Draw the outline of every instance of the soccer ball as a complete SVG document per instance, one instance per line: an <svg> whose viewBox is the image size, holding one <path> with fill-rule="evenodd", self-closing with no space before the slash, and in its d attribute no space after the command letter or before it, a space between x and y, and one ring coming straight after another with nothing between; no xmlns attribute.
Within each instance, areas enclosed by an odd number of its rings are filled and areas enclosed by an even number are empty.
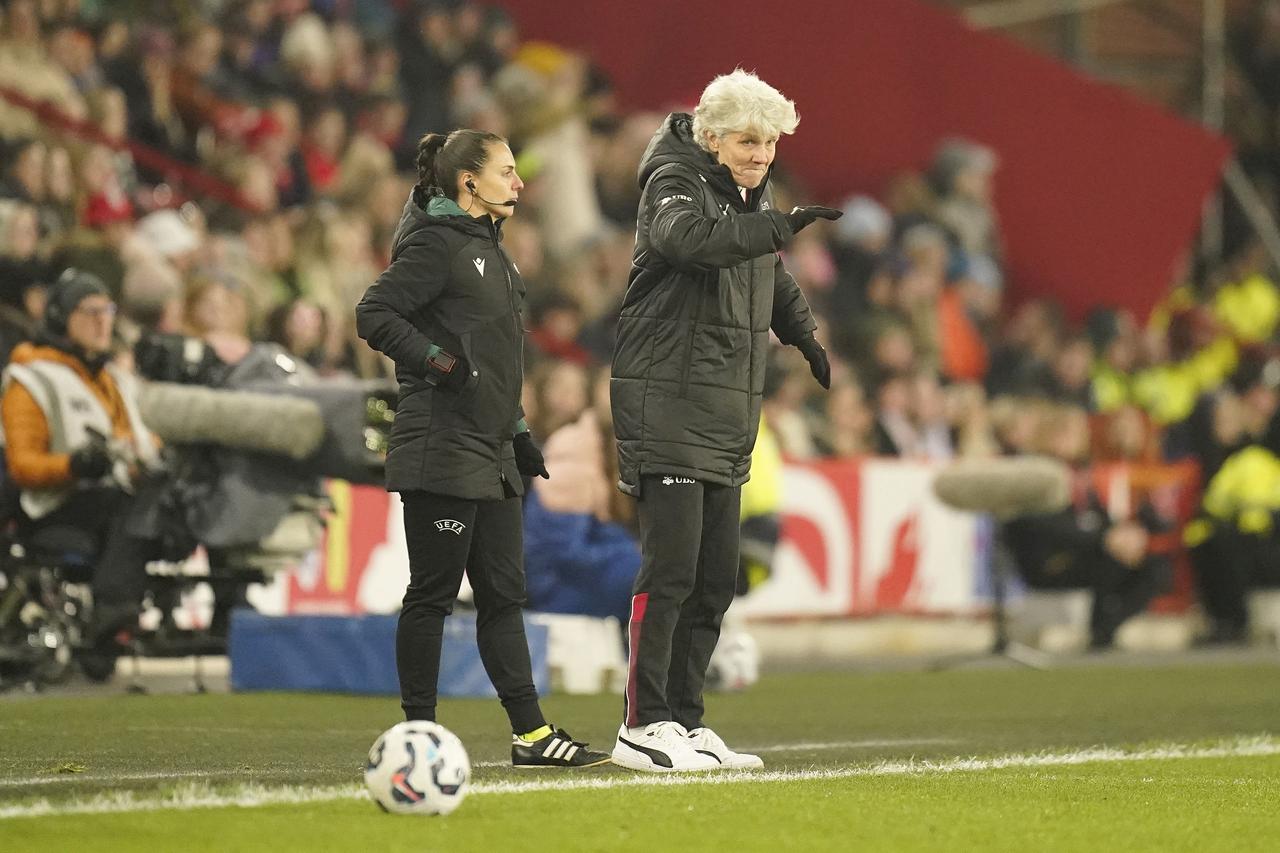
<svg viewBox="0 0 1280 853"><path fill-rule="evenodd" d="M365 771L365 783L372 797L384 811L403 814L444 815L456 809L466 796L471 770L465 748L456 735L437 723L426 721L410 721L400 723L383 733L370 748Z"/></svg>

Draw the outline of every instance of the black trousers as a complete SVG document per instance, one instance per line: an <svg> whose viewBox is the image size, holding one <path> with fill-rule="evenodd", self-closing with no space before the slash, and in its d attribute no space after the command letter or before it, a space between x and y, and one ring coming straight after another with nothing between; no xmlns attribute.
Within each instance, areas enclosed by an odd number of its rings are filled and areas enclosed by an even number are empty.
<svg viewBox="0 0 1280 853"><path fill-rule="evenodd" d="M1275 535L1265 536L1245 534L1224 525L1208 539L1190 551L1200 602L1217 630L1230 634L1243 634L1248 627L1247 594L1251 588L1280 586L1280 544Z"/></svg>
<svg viewBox="0 0 1280 853"><path fill-rule="evenodd" d="M24 523L24 536L40 550L55 552L65 549L79 550L81 537L94 565L91 582L96 610L137 614L147 582L146 564L158 556L158 542L141 532L142 521L139 517L143 508L137 498L118 489L91 488L74 492L59 508L37 520L27 519ZM68 529L81 532L82 537L67 536Z"/></svg>
<svg viewBox="0 0 1280 853"><path fill-rule="evenodd" d="M701 726L704 711L703 688L708 664L719 638L721 621L734 596L738 569L740 488L705 484L684 477L656 475L643 477L637 511L643 560L634 588L629 626L629 671L625 699L625 724L633 727L671 719L690 729Z"/></svg>
<svg viewBox="0 0 1280 853"><path fill-rule="evenodd" d="M423 492L404 492L402 496L411 578L403 601L397 629L396 658L405 718L435 720L444 618L451 613L465 571L474 590L479 654L516 733L531 732L545 724L534 685L522 611L525 600L522 541L522 504L518 497L492 501L477 501Z"/></svg>
<svg viewBox="0 0 1280 853"><path fill-rule="evenodd" d="M1152 600L1169 588L1172 572L1168 558L1160 555L1147 556L1137 567L1128 567L1104 553L1076 554L1065 566L1057 566L1051 571L1042 566L1020 566L1025 581L1034 589L1091 588L1093 595L1090 621L1091 641L1094 645L1111 646L1118 628L1129 619L1145 610Z"/></svg>

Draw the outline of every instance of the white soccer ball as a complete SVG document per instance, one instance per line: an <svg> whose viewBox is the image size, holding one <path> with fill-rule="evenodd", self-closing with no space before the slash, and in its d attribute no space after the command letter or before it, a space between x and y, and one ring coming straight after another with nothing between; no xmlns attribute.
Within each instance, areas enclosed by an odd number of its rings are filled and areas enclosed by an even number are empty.
<svg viewBox="0 0 1280 853"><path fill-rule="evenodd" d="M406 814L435 815L448 814L458 807L466 796L471 772L470 763L465 748L456 735L437 723L426 721L410 721L400 723L383 733L370 748L365 771L365 783L373 799L387 812Z"/></svg>

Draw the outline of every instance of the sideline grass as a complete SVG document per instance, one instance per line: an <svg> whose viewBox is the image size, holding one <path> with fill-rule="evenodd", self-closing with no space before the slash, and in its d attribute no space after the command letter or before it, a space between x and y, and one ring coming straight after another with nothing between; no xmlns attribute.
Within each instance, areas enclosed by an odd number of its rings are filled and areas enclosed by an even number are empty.
<svg viewBox="0 0 1280 853"><path fill-rule="evenodd" d="M1280 835L1274 803L1280 800L1280 758L1263 756L1000 770L944 775L848 778L784 783L477 795L446 820L412 821L387 818L360 801L139 814L71 815L0 820L0 848L33 849L188 849L502 849L607 849L680 846L910 849L958 845L998 848L1216 849L1272 849ZM1200 742L1246 734L1274 734L1280 715L1280 666L1196 666L1163 668L1105 667L1049 671L989 670L930 673L779 675L744 694L711 697L709 721L744 747L809 743L809 748L768 752L769 769L831 768L910 758L941 759L1093 746ZM395 700L301 695L122 696L51 698L0 703L0 807L42 799L62 804L108 790L133 790L146 797L195 781L217 791L235 783L351 785L372 737L397 719ZM446 702L440 718L464 739L476 763L504 760L506 748L502 712L496 702ZM619 706L615 697L553 697L545 704L554 721L604 746L611 741ZM504 767L480 767L476 781L529 780ZM185 773L176 779L118 777ZM566 834L556 830L566 820L580 828Z"/></svg>
<svg viewBox="0 0 1280 853"><path fill-rule="evenodd" d="M447 819L382 816L368 802L350 801L256 808L67 816L5 821L0 828L7 850L365 850L451 850L860 849L893 850L964 849L1005 850L1272 850L1280 833L1280 760L1274 757L1171 760L885 777L864 777L771 784L705 785L483 795L472 798Z"/></svg>

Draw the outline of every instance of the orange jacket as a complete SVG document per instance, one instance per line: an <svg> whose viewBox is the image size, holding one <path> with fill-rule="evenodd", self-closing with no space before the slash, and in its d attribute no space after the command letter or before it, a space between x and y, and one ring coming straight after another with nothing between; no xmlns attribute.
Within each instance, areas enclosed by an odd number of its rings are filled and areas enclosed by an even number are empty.
<svg viewBox="0 0 1280 853"><path fill-rule="evenodd" d="M938 300L938 327L941 349L942 370L951 379L961 381L981 381L986 373L988 365L988 354L986 345L975 325L968 315L962 295L956 288L946 288Z"/></svg>
<svg viewBox="0 0 1280 853"><path fill-rule="evenodd" d="M72 482L69 453L50 453L50 432L45 414L29 391L20 382L12 381L0 400L0 418L3 422L5 438L5 455L10 476L17 486L24 489L53 488ZM12 351L10 361L19 365L39 360L55 361L72 369L101 401L111 419L114 435L122 439L132 439L132 431L119 388L108 371L101 369L95 379L81 361L68 353L51 347L22 343Z"/></svg>

